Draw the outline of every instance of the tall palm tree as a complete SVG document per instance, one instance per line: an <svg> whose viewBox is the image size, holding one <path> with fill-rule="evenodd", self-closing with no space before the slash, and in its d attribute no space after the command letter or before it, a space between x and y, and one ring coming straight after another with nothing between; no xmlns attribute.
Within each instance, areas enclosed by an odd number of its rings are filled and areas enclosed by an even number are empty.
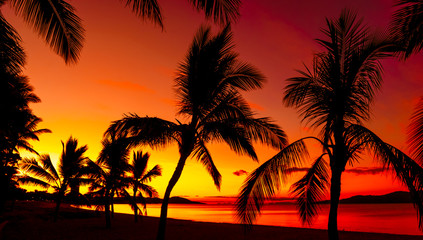
<svg viewBox="0 0 423 240"><path fill-rule="evenodd" d="M146 202L143 193L150 197L158 197L158 193L154 188L147 184L154 178L161 175L161 167L158 165L156 165L151 169L147 171L147 167L150 156L150 154L141 152L134 152L132 162L129 169L128 168L127 174L131 183L133 194L133 202L135 205L133 206L134 214L134 219L136 223L138 220L138 212L141 212L137 205L137 198L140 199L143 205L144 211L146 214Z"/></svg>
<svg viewBox="0 0 423 240"><path fill-rule="evenodd" d="M56 53L64 59L66 63L76 63L78 59L83 46L85 30L82 25L81 20L76 14L75 8L65 0L49 0L45 1L33 0L0 0L0 7L3 7L7 1L18 15L22 17L45 41L51 48ZM219 23L226 24L236 20L239 15L240 0L188 0L197 10L204 11L206 18L210 18ZM149 19L163 28L162 16L159 4L156 0L124 0L125 6L131 8L134 13L139 17L143 19ZM0 12L0 24L8 24ZM2 31L0 35L5 35Z"/></svg>
<svg viewBox="0 0 423 240"><path fill-rule="evenodd" d="M423 163L423 97L421 97L419 101L411 118L411 122L408 129L408 141L410 148L412 157L417 161L420 163Z"/></svg>
<svg viewBox="0 0 423 240"><path fill-rule="evenodd" d="M304 141L312 138L322 145L323 152L313 163L304 177L292 185L290 191L296 197L299 208L300 217L303 223L311 223L314 216L318 215L319 202L330 188L330 208L328 226L329 240L339 240L337 229L337 213L341 188L341 177L347 164L354 165L360 161L361 153L365 150L371 151L386 171L390 171L403 183L409 188L414 204L417 209L419 218L419 226L422 227L423 200L420 192L423 188L423 169L414 161L399 150L383 141L372 132L363 126L363 122L370 118L370 106L376 92L382 84L382 67L379 60L392 55L395 50L391 42L371 35L356 15L345 9L337 20L327 20L327 28L323 30L327 38L316 40L326 51L315 55L313 69L308 69L299 72L301 76L288 79L289 84L285 88L284 101L286 105L298 108L303 120L315 128L320 128L320 137L309 137L296 141L285 148L250 174L243 186L237 201L237 210L240 221L251 225L265 200L275 194L281 182L285 182L293 167L298 167L304 164L307 154Z"/></svg>
<svg viewBox="0 0 423 240"><path fill-rule="evenodd" d="M20 166L25 176L19 179L19 183L33 185L45 188L53 187L57 195L56 200L56 205L54 215L54 220L57 220L58 215L61 203L65 195L69 190L71 183L78 182L82 183L87 182L82 177L82 169L88 165L90 160L86 157L84 155L87 150L87 146L78 147L78 143L77 139L70 137L66 143L66 145L62 142L63 149L57 167L54 166L49 155L41 155L39 159L31 158L24 159L20 162Z"/></svg>
<svg viewBox="0 0 423 240"><path fill-rule="evenodd" d="M30 152L37 153L28 142L30 140L39 140L38 137L40 134L50 132L48 129L37 129L37 126L41 120L30 109L29 104L39 102L39 98L33 93L33 88L28 82L27 78L17 73L19 67L9 64L7 58L13 58L13 49L1 48L6 45L0 44L0 61L6 64L0 66L0 77L2 81L0 81L0 113L1 111L0 123L0 190L3 194L0 194L0 212L3 212L6 200L9 196L9 191L10 181L14 175L17 162L19 161L20 157L19 151L23 149ZM11 54L6 57L5 54ZM14 48L11 44L10 48Z"/></svg>
<svg viewBox="0 0 423 240"><path fill-rule="evenodd" d="M188 122L182 123L178 119L176 123L158 118L143 117L133 114L115 122L110 126L108 132L120 131L126 132L133 145L148 145L152 147L163 147L173 143L178 143L180 157L175 170L166 189L161 209L161 214L157 239L164 239L168 205L171 192L178 181L188 158L195 158L203 164L212 177L217 188L220 189L221 176L206 145L207 142L224 142L238 154L245 154L257 161L257 156L251 141L259 141L279 149L283 147L287 142L285 133L267 118L256 118L247 103L239 92L261 88L264 78L252 65L238 61L238 54L233 51L232 34L228 25L215 36L211 35L210 28L202 26L194 38L184 62L180 64L175 82L175 86L179 104L179 114Z"/></svg>

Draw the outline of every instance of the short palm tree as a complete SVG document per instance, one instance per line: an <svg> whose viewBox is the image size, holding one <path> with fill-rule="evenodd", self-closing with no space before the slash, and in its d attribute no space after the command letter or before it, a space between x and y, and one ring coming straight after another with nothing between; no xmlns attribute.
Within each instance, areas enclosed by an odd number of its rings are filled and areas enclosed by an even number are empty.
<svg viewBox="0 0 423 240"><path fill-rule="evenodd" d="M144 209L144 213L146 214L146 202L144 196L144 194L151 198L152 197L158 197L158 193L153 187L147 184L155 177L161 176L161 167L158 165L156 165L151 169L147 171L147 167L150 156L150 154L141 152L134 152L132 162L126 174L127 174L132 187L133 195L133 203L136 203L133 207L134 213L134 219L136 223L138 220L138 212L142 213L137 205L138 199L140 199Z"/></svg>
<svg viewBox="0 0 423 240"><path fill-rule="evenodd" d="M78 143L77 139L70 137L66 143L66 145L62 142L63 149L57 167L54 166L49 155L41 155L39 159L31 158L23 159L20 163L20 168L24 175L19 181L20 183L25 184L33 185L45 188L52 187L57 194L56 201L56 205L54 215L54 219L57 220L58 215L61 203L65 194L69 192L70 184L73 182L85 183L86 179L82 178L82 169L89 164L89 159L83 155L87 150L87 146L78 147Z"/></svg>
<svg viewBox="0 0 423 240"><path fill-rule="evenodd" d="M383 141L372 132L363 126L363 122L370 118L370 106L375 94L382 84L382 67L379 60L391 55L396 50L392 42L372 36L354 14L345 9L337 20L327 20L327 28L323 30L327 38L317 41L326 51L315 55L313 69L299 72L301 76L288 79L288 84L285 89L284 101L286 105L298 108L303 120L316 128L321 128L319 137L308 137L292 143L249 175L243 186L237 202L237 210L240 221L251 225L265 200L274 195L281 182L285 181L290 172L290 168L302 166L307 156L304 140L313 139L322 145L323 152L313 163L304 177L291 186L291 192L297 199L301 222L310 223L318 213L320 201L330 188L330 207L328 227L329 240L339 240L337 229L337 213L341 189L341 177L347 164L352 165L359 163L361 153L365 150L371 151L386 171L390 171L403 183L408 187L419 216L419 226L422 227L423 214L423 199L420 191L423 190L423 169L414 161L399 150Z"/></svg>
<svg viewBox="0 0 423 240"><path fill-rule="evenodd" d="M134 145L148 145L152 147L162 147L174 142L178 144L180 156L175 170L166 189L161 209L161 214L157 239L164 239L169 198L172 190L180 178L187 159L191 157L196 159L202 163L212 177L217 188L220 188L221 176L206 145L207 142L224 142L237 153L247 155L257 161L257 157L252 142L256 140L279 149L286 145L286 136L281 129L267 118L256 118L240 92L259 88L263 85L264 78L252 65L238 61L238 55L233 51L232 36L231 30L227 26L215 36L211 35L209 27L201 27L191 45L185 60L179 67L175 85L179 103L179 114L188 122L182 123L178 119L176 123L157 118L143 117L133 114L115 122L110 127L108 132L121 131L126 133Z"/></svg>
<svg viewBox="0 0 423 240"><path fill-rule="evenodd" d="M104 138L102 142L103 147L96 162L92 162L90 166L90 175L93 180L93 184L89 187L90 195L101 198L101 208L103 208L105 213L106 227L111 229L111 209L113 205L113 199L115 195L124 196L131 201L131 206L134 206L131 196L126 190L130 185L130 183L124 174L130 170L129 160L130 146L124 137L115 134Z"/></svg>
<svg viewBox="0 0 423 240"><path fill-rule="evenodd" d="M419 101L411 118L411 122L408 129L408 141L410 148L412 157L417 161L420 163L423 163L423 97L421 97Z"/></svg>

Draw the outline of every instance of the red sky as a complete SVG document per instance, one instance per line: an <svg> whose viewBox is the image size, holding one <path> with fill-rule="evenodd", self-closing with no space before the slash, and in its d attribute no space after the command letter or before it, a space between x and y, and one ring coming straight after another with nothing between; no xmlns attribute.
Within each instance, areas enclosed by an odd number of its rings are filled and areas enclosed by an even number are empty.
<svg viewBox="0 0 423 240"><path fill-rule="evenodd" d="M174 72L183 59L195 33L200 25L205 22L202 14L193 10L186 0L160 0L163 12L165 27L163 31L149 22L141 21L118 1L90 0L69 0L81 18L86 29L86 40L80 61L75 65L67 65L45 45L43 41L6 6L3 11L6 18L21 34L28 57L25 71L42 102L32 106L36 114L44 119L40 127L50 128L54 133L42 135L40 143L33 143L38 152L51 154L56 160L61 152L61 140L66 141L70 135L78 138L79 142L89 146L88 156L95 160L99 152L102 135L111 121L121 118L124 113L132 112L144 116L155 116L171 120L177 118L174 103L175 97L172 89ZM336 0L304 1L244 0L239 21L233 26L234 38L241 59L254 65L264 73L268 80L264 89L243 94L259 116L271 116L287 133L291 141L317 132L309 129L303 124L295 110L282 106L283 87L287 78L296 76L295 69L301 69L303 62L308 64L319 48L313 39L324 37L320 30L325 25L325 18L338 16L342 8L348 7L358 12L371 27L383 31L389 22L393 1L375 0L340 1ZM384 61L385 73L383 89L377 96L373 109L372 121L365 124L389 143L406 151L405 137L406 127L414 104L423 91L422 71L423 58L421 54L405 62L390 60ZM259 165L248 158L235 155L227 146L212 144L210 148L216 164L224 178L220 193L215 188L211 178L199 163L194 160L188 162L180 180L174 189L173 195L186 196L236 196L246 174L233 174L240 170L251 172ZM366 169L376 167L369 156L359 165L351 167L358 171L344 173L342 187L343 197L359 194L380 194L403 189L398 183L392 182L392 177ZM179 157L176 145L161 151L151 151L151 165L160 164L163 168L163 176L152 183L162 196ZM262 162L275 154L274 150L257 145L259 157ZM280 193L281 197L287 195L288 185ZM301 176L297 174L292 177L291 183Z"/></svg>

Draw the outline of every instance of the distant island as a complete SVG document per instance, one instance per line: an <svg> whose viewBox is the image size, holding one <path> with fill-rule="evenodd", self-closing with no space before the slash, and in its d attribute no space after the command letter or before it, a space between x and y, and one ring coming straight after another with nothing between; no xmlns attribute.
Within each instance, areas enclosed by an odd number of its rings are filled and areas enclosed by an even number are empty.
<svg viewBox="0 0 423 240"><path fill-rule="evenodd" d="M344 199L340 199L340 203L345 204L373 204L384 203L412 203L410 193L405 191L396 191L398 192L393 192L388 194L382 195L359 195ZM327 200L322 202L323 203L331 203L329 202L331 201Z"/></svg>

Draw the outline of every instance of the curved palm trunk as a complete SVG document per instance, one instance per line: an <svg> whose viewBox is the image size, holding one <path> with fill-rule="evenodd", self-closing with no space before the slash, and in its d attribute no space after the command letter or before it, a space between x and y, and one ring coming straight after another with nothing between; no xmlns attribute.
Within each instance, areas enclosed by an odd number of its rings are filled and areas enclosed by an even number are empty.
<svg viewBox="0 0 423 240"><path fill-rule="evenodd" d="M339 240L338 230L337 223L337 215L340 196L341 188L341 179L342 171L341 171L337 169L333 169L332 172L331 182L330 203L330 209L328 223L328 234L329 240Z"/></svg>
<svg viewBox="0 0 423 240"><path fill-rule="evenodd" d="M184 167L187 158L188 158L189 154L183 154L185 155L181 155L180 159L174 172L172 176L166 189L161 208L161 212L158 231L157 238L155 239L160 240L164 240L165 238L166 225L168 206L170 195L172 190L176 184L180 177Z"/></svg>

